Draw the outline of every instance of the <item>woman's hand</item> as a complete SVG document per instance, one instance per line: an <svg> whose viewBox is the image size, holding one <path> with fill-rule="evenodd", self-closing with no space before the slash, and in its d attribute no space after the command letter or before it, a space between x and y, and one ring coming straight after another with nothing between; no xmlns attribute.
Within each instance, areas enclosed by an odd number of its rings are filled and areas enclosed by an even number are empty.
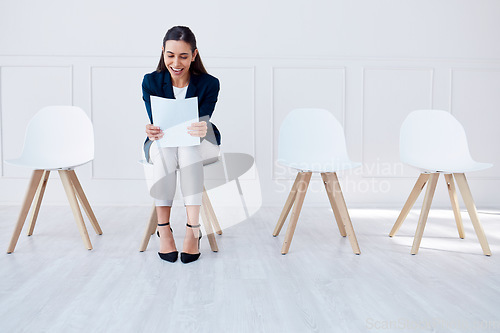
<svg viewBox="0 0 500 333"><path fill-rule="evenodd" d="M160 127L152 125L153 124L149 124L147 125L146 126L146 130L145 130L149 139L153 141L156 140L160 139L162 138L164 134Z"/></svg>
<svg viewBox="0 0 500 333"><path fill-rule="evenodd" d="M200 137L202 138L206 136L207 132L207 123L204 121L200 121L202 122L196 122L191 124L191 126L187 127L188 131L188 133L192 136L196 137Z"/></svg>

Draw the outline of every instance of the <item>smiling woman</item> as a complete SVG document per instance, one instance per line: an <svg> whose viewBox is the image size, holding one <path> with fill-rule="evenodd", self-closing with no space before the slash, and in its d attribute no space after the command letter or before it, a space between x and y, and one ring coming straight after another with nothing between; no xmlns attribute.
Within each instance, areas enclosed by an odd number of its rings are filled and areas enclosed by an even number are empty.
<svg viewBox="0 0 500 333"><path fill-rule="evenodd" d="M186 27L177 26L170 29L164 37L161 56L157 68L159 72L167 70L168 66L171 62L165 60L175 58L176 54L169 48L174 46L174 42L185 42L183 44L188 44L190 51L186 52L182 52L179 56L185 59L190 59L192 63L188 67L191 72L196 75L207 74L207 72L198 53L195 36L190 29ZM167 43L169 43L169 47L165 47ZM180 47L181 50L185 48Z"/></svg>
<svg viewBox="0 0 500 333"><path fill-rule="evenodd" d="M154 165L155 201L158 218L158 234L160 238L160 258L170 262L176 262L178 255L170 226L170 213L176 186L176 171L178 170L181 188L187 213L186 235L184 241L184 250L181 254L181 262L188 263L196 260L200 257L199 248L199 240L201 236L199 221L199 215L203 189L203 166L217 160L219 154L220 134L216 127L209 122L216 104L220 87L218 79L208 74L201 60L196 44L195 36L188 27L178 26L169 29L163 40L161 56L156 71L145 75L142 83L143 97L150 122L146 127L147 138L144 144L145 160ZM190 135L201 138L201 144L196 146L168 147L162 147L152 144L155 140L161 139L164 135L160 128L153 125L153 120L151 106L151 96L156 96L172 99L180 99L197 97L198 103L198 110L200 121L192 124L186 129Z"/></svg>

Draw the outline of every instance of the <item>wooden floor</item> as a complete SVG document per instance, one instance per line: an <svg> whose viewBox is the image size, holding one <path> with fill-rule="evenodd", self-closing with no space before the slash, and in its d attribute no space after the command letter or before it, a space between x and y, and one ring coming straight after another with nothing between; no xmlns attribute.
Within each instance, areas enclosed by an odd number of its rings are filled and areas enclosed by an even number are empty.
<svg viewBox="0 0 500 333"><path fill-rule="evenodd" d="M263 208L248 220L226 229L222 236L217 236L219 253L211 252L205 236L202 240L200 261L187 265L162 261L157 257L158 239L154 235L146 252L137 252L151 207L93 207L104 233L98 237L87 222L94 250L85 250L69 207L61 206L42 206L34 235L27 238L25 227L13 254L5 254L19 209L15 206L0 206L0 271L0 332L273 332L496 332L500 332L500 215L480 213L481 219L493 254L490 258L483 255L467 214L463 211L466 239L459 239L452 210L431 210L418 256L411 256L410 251L419 211L412 211L396 236L389 239L388 234L400 211L351 209L351 216L361 250L361 255L353 255L348 239L340 237L330 209L304 207L288 255L281 255L281 248L288 221L278 238L271 235L280 212L280 208ZM184 231L182 214L172 220L177 245L181 247Z"/></svg>

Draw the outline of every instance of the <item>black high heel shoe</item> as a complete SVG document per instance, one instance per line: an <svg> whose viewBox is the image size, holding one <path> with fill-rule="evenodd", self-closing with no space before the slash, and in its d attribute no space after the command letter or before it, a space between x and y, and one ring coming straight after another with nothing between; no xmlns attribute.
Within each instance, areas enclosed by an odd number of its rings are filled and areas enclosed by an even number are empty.
<svg viewBox="0 0 500 333"><path fill-rule="evenodd" d="M175 262L178 258L178 251L171 251L173 252L166 253L162 253L158 252L159 257L164 260L170 262ZM158 226L166 226L171 224L168 222L163 224L158 224ZM158 237L160 237L160 235L158 231L157 232ZM172 233L172 228L170 228L170 229Z"/></svg>
<svg viewBox="0 0 500 333"><path fill-rule="evenodd" d="M198 253L194 254L187 253L185 252L181 252L181 261L186 264L197 260L200 257L201 253L199 252L200 242L202 235L201 230L199 230L198 247ZM191 228L195 228L200 227L200 224L194 226L189 224L186 224L187 227Z"/></svg>

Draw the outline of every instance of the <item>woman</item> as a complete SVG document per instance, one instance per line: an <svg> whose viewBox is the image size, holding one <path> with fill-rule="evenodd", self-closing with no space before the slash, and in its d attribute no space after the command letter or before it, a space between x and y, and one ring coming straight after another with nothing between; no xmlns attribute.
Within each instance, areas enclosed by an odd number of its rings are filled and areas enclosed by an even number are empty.
<svg viewBox="0 0 500 333"><path fill-rule="evenodd" d="M157 233L160 238L160 249L158 253L161 259L171 262L177 261L178 254L169 223L171 210L176 184L176 170L178 170L187 216L186 232L181 257L182 263L188 263L196 260L200 257L199 244L201 237L199 217L203 187L203 163L207 164L217 159L219 154L220 134L216 127L211 122L207 125L214 110L220 86L218 79L208 74L203 64L198 51L194 34L188 27L176 26L168 30L163 40L162 53L156 71L145 75L142 83L143 97L151 124L146 125L147 140L144 144L144 149L146 160L154 165L154 172L155 188L160 190L162 201L157 194L155 202L158 219ZM159 127L153 125L150 96L181 99L197 96L200 121L192 124L186 129L190 135L202 138L201 144L197 146L159 148L153 141L162 138L164 134ZM207 131L211 134L207 137Z"/></svg>

